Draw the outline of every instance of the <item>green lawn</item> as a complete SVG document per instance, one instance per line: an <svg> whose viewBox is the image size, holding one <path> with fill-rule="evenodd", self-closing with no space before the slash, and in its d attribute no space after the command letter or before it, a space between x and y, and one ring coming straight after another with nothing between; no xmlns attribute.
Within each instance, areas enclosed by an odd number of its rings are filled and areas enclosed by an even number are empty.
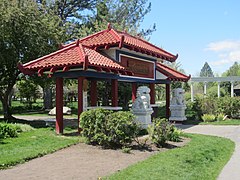
<svg viewBox="0 0 240 180"><path fill-rule="evenodd" d="M240 119L229 119L222 121L206 122L205 122L194 120L188 120L183 122L184 125L240 125Z"/></svg>
<svg viewBox="0 0 240 180"><path fill-rule="evenodd" d="M18 138L10 138L4 139L0 141L0 169L3 169L8 167L14 165L25 162L25 161L51 153L57 150L67 147L71 145L76 144L83 140L83 138L76 136L64 136L56 135L54 131L55 130L53 130L49 128L40 128L42 129L37 129L26 132L21 133Z"/></svg>
<svg viewBox="0 0 240 180"><path fill-rule="evenodd" d="M207 122L203 122L199 123L202 125L210 125L208 124L215 125L240 125L240 119L227 119L229 120L221 121Z"/></svg>
<svg viewBox="0 0 240 180"><path fill-rule="evenodd" d="M124 180L128 179L133 180L144 179L149 180L147 179L179 180L184 179L190 180L194 179L198 180L200 179L215 180L224 166L230 158L234 150L234 143L230 140L223 138L210 136L198 135L189 135L192 139L190 143L183 147L170 150L153 156L144 161L140 162L114 174L106 179L115 179Z"/></svg>

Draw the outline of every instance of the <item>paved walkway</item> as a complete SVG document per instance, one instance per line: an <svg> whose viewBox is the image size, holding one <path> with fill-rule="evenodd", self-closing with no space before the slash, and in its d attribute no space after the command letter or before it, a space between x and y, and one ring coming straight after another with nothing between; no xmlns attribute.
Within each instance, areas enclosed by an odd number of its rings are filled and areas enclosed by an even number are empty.
<svg viewBox="0 0 240 180"><path fill-rule="evenodd" d="M192 126L188 125L182 125L180 126L185 132L192 133L196 133L201 134L218 136L228 138L235 142L235 150L231 158L227 164L225 166L220 174L218 178L220 180L225 180L229 179L234 180L239 180L240 178L240 126L223 126L203 125Z"/></svg>

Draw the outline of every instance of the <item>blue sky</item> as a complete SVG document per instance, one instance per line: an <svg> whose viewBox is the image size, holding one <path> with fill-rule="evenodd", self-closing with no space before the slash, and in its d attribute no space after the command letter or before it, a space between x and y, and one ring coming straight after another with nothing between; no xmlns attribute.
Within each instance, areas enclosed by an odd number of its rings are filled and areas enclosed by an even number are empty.
<svg viewBox="0 0 240 180"><path fill-rule="evenodd" d="M208 62L214 72L220 75L225 71L236 61L240 61L240 0L149 0L152 4L151 12L147 14L140 28L148 28L156 22L157 30L150 36L150 42L174 54L179 54L177 61L181 63L182 67L186 72L186 74L190 74L193 76L198 76L205 62Z"/></svg>

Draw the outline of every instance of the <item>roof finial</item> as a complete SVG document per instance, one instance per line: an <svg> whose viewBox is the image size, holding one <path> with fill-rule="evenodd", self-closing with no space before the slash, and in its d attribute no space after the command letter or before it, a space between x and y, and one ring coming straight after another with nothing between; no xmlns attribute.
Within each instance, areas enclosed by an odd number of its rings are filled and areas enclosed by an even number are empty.
<svg viewBox="0 0 240 180"><path fill-rule="evenodd" d="M111 23L108 23L108 27L107 25L109 31L110 29L111 31L112 26L111 28Z"/></svg>

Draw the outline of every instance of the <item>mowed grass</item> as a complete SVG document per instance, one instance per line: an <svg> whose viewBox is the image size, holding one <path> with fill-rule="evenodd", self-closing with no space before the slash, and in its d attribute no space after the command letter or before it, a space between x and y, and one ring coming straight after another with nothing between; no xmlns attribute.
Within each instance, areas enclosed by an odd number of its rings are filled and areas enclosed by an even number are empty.
<svg viewBox="0 0 240 180"><path fill-rule="evenodd" d="M221 121L207 122L202 122L199 124L204 125L211 125L209 124L214 125L240 125L240 119L226 119L228 120Z"/></svg>
<svg viewBox="0 0 240 180"><path fill-rule="evenodd" d="M56 135L54 131L55 130L53 130L49 128L43 128L39 129L36 129L26 132L21 133L18 138L10 138L4 139L0 141L0 169L3 169L17 164L22 163L31 159L45 155L54 152L58 150L80 142L84 141L83 138L76 136L68 136Z"/></svg>
<svg viewBox="0 0 240 180"><path fill-rule="evenodd" d="M150 179L177 180L198 180L200 179L215 180L221 171L224 166L230 158L234 150L235 145L231 140L223 138L210 136L200 135L188 135L192 139L190 143L183 147L170 150L153 156L144 161L140 162L125 169L107 178L108 179L120 180L121 179L127 180L142 179L146 180Z"/></svg>
<svg viewBox="0 0 240 180"><path fill-rule="evenodd" d="M183 122L184 125L240 125L240 119L227 119L223 121L206 122L205 122L194 120L188 120Z"/></svg>

